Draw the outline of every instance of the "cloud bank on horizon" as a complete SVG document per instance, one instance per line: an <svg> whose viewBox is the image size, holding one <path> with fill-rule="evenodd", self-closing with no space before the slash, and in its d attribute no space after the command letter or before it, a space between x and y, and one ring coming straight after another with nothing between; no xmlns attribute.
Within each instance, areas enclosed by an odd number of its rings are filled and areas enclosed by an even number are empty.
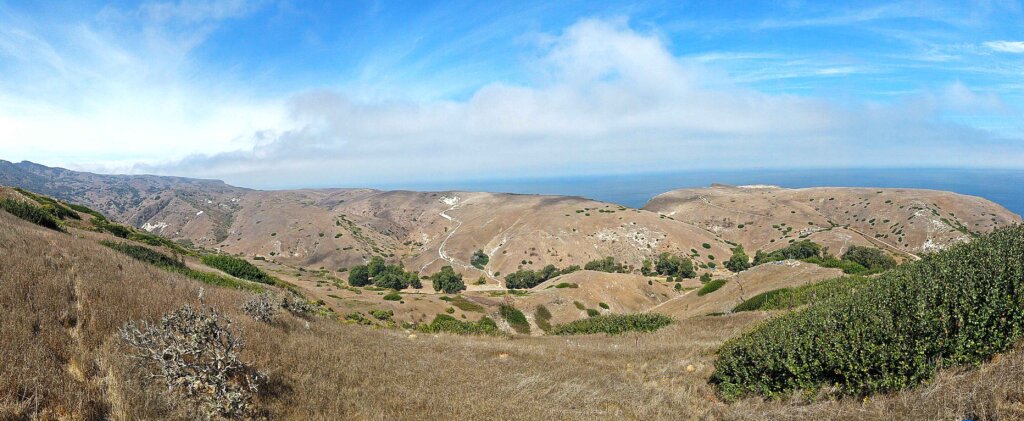
<svg viewBox="0 0 1024 421"><path fill-rule="evenodd" d="M505 178L704 169L933 166L1024 168L1024 15L1018 2L982 2L954 7L941 3L860 4L857 9L838 9L797 2L783 6L745 2L701 6L638 2L604 5L581 3L407 5L402 3L345 4L340 10L305 10L288 3L223 0L211 2L13 5L0 2L0 88L0 159L27 160L85 170L150 173L216 178L247 187L297 187L472 178Z"/></svg>

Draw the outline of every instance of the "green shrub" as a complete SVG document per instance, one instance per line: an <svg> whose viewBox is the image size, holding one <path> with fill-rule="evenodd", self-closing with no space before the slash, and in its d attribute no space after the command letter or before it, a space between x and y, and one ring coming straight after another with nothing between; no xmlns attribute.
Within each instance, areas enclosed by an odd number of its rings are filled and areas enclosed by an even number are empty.
<svg viewBox="0 0 1024 421"><path fill-rule="evenodd" d="M712 280L712 276L711 273L707 273L707 272L700 276L700 280L702 283L706 283Z"/></svg>
<svg viewBox="0 0 1024 421"><path fill-rule="evenodd" d="M0 200L0 208L9 213L17 217L40 226L54 230L63 232L64 230L59 221L49 212L39 207L23 202L5 198Z"/></svg>
<svg viewBox="0 0 1024 421"><path fill-rule="evenodd" d="M585 310L586 308L584 304L578 301L573 301L574 306L578 309L581 310Z"/></svg>
<svg viewBox="0 0 1024 421"><path fill-rule="evenodd" d="M60 220L72 219L81 220L80 216L65 204L49 197L36 194L20 188L16 187L13 189L28 197L38 203L40 208Z"/></svg>
<svg viewBox="0 0 1024 421"><path fill-rule="evenodd" d="M702 247L705 249L710 249L711 247L712 246L708 243L702 243Z"/></svg>
<svg viewBox="0 0 1024 421"><path fill-rule="evenodd" d="M384 301L385 300L392 301L399 301L403 298L402 297L398 292L393 291L383 296Z"/></svg>
<svg viewBox="0 0 1024 421"><path fill-rule="evenodd" d="M598 306L604 309L610 309L610 306L607 304L603 302L600 302Z"/></svg>
<svg viewBox="0 0 1024 421"><path fill-rule="evenodd" d="M816 390L824 385L839 395L861 395L893 391L916 385L933 377L938 368L977 364L1010 347L1019 340L1024 329L1024 227L1015 226L997 230L970 243L956 246L886 272L853 293L837 297L769 321L721 346L712 380L728 400L748 394L780 396L796 390Z"/></svg>
<svg viewBox="0 0 1024 421"><path fill-rule="evenodd" d="M483 315L480 320L476 322L461 321L447 314L438 314L430 324L416 326L418 331L428 333L436 333L443 332L459 334L482 334L497 335L501 333L495 321Z"/></svg>
<svg viewBox="0 0 1024 421"><path fill-rule="evenodd" d="M733 249L733 254L730 259L723 263L726 268L733 272L739 272L747 269L751 267L750 260L746 254L741 244Z"/></svg>
<svg viewBox="0 0 1024 421"><path fill-rule="evenodd" d="M394 310L369 310L370 315L377 319L382 321L386 321L391 320L394 314Z"/></svg>
<svg viewBox="0 0 1024 421"><path fill-rule="evenodd" d="M552 329L551 333L557 335L592 334L597 333L604 333L612 335L633 331L642 332L651 332L671 324L673 319L665 315L654 313L637 313L635 314L600 315L586 319L583 319L556 326Z"/></svg>
<svg viewBox="0 0 1024 421"><path fill-rule="evenodd" d="M552 327L550 322L552 315L548 309L543 304L538 304L535 310L535 321L538 326L545 332L550 332Z"/></svg>
<svg viewBox="0 0 1024 421"><path fill-rule="evenodd" d="M499 307L499 315L508 322L511 327L517 332L521 334L528 334L530 331L530 325L523 313L511 304L503 303Z"/></svg>
<svg viewBox="0 0 1024 421"><path fill-rule="evenodd" d="M563 282L556 285L555 284L555 288L561 289L568 288L579 288L579 284L574 283Z"/></svg>
<svg viewBox="0 0 1024 421"><path fill-rule="evenodd" d="M274 279L256 266L245 260L234 256L215 254L208 254L201 257L202 263L210 267L218 269L238 278L265 284L275 284Z"/></svg>
<svg viewBox="0 0 1024 421"><path fill-rule="evenodd" d="M140 261L156 266L162 269L177 273L201 282L212 285L245 290L259 293L265 290L258 285L225 277L214 273L204 272L189 268L181 261L143 246L126 243L103 240L100 244Z"/></svg>
<svg viewBox="0 0 1024 421"><path fill-rule="evenodd" d="M825 258L815 257L800 259L805 262L814 264L828 268L836 268L840 269L847 274L866 274L870 271L863 266L855 262L846 260L837 259L831 256Z"/></svg>
<svg viewBox="0 0 1024 421"><path fill-rule="evenodd" d="M724 286L727 281L724 279L718 279L707 282L697 291L697 296L702 296L713 292L719 289Z"/></svg>
<svg viewBox="0 0 1024 421"><path fill-rule="evenodd" d="M601 314L600 313L598 310L590 308L587 308L586 311L588 317L595 317Z"/></svg>

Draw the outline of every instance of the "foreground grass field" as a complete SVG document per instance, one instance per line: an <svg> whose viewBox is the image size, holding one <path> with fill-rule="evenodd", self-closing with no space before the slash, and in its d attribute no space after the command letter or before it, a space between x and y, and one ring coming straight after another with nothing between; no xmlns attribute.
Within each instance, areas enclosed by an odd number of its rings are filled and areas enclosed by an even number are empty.
<svg viewBox="0 0 1024 421"><path fill-rule="evenodd" d="M650 334L517 337L460 336L368 328L326 317L302 318L280 312L271 324L255 322L239 309L252 295L244 291L210 286L132 259L97 243L94 236L48 230L0 212L0 331L0 419L195 419L180 399L167 394L162 384L136 369L116 331L130 320L154 320L186 303L214 307L232 320L247 343L240 357L267 374L267 382L256 399L257 416L273 419L904 419L1012 419L1024 417L1021 401L1024 388L1024 357L1018 350L1002 355L975 371L943 371L931 384L902 392L863 399L812 402L799 395L772 402L752 397L730 404L721 403L709 381L719 345L771 316L763 311L683 320ZM200 289L205 287L204 302L199 302Z"/></svg>

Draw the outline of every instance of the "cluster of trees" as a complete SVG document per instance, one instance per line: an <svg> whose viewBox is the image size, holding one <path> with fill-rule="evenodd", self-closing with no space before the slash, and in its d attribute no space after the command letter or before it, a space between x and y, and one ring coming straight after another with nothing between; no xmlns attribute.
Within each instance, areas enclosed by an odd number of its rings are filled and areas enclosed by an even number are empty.
<svg viewBox="0 0 1024 421"><path fill-rule="evenodd" d="M890 269L895 267L898 263L893 258L882 250L870 247L856 246L852 246L842 255L841 259L857 263L871 271L884 270Z"/></svg>
<svg viewBox="0 0 1024 421"><path fill-rule="evenodd" d="M609 256L602 259L594 260L589 262L584 265L584 269L612 273L626 273L630 272L630 268L622 264L615 261L614 257Z"/></svg>
<svg viewBox="0 0 1024 421"><path fill-rule="evenodd" d="M784 248L779 249L768 253L758 250L755 254L753 265L759 265L765 263L790 259L794 259L798 260L815 257L821 257L823 249L822 246L810 240L804 239L793 243Z"/></svg>
<svg viewBox="0 0 1024 421"><path fill-rule="evenodd" d="M443 266L441 270L430 277L433 287L435 291L443 291L448 294L455 294L466 289L466 287L461 274L455 272L451 266Z"/></svg>
<svg viewBox="0 0 1024 421"><path fill-rule="evenodd" d="M671 277L692 278L696 276L696 274L693 263L689 258L678 256L665 252L660 254L655 261L645 260L641 269L641 273L648 276L653 275L663 275Z"/></svg>
<svg viewBox="0 0 1024 421"><path fill-rule="evenodd" d="M510 289L528 289L555 277L577 271L581 269L579 265L572 265L563 269L559 269L550 264L538 271L528 270L521 270L505 276L506 287Z"/></svg>
<svg viewBox="0 0 1024 421"><path fill-rule="evenodd" d="M378 287L399 290L411 287L420 289L422 285L419 279L419 274L415 272L406 272L400 264L386 264L383 258L375 255L367 265L357 265L350 268L348 282L352 286L364 286L372 284Z"/></svg>

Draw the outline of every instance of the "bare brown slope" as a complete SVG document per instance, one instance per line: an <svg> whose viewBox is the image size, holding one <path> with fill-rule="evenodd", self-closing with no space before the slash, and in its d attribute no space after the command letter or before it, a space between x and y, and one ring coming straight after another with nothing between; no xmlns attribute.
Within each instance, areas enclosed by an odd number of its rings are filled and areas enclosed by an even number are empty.
<svg viewBox="0 0 1024 421"><path fill-rule="evenodd" d="M793 239L808 238L829 247L834 254L840 254L851 245L868 245L906 256L936 251L955 243L969 240L971 232L988 232L997 227L1021 222L1021 218L997 204L982 198L934 190L859 188L819 188L789 189L767 186L736 187L717 186L709 188L677 190L658 195L646 205L645 209L667 215L702 227L719 235L725 239L743 244L751 254L756 249L773 249L782 247Z"/></svg>

